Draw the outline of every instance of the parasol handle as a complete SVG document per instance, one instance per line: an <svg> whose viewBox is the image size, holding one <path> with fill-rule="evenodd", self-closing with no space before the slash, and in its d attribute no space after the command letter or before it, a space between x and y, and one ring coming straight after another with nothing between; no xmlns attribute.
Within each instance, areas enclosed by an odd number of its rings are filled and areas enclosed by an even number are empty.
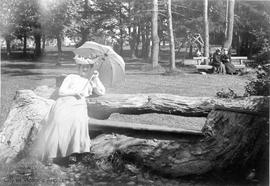
<svg viewBox="0 0 270 186"><path fill-rule="evenodd" d="M95 77L98 77L99 73L99 72L96 70L100 68L104 61L104 59L101 63L97 62L94 64L96 64L93 68L93 73L86 83L83 89L82 88L82 92L87 86L90 81L93 81L91 80Z"/></svg>
<svg viewBox="0 0 270 186"><path fill-rule="evenodd" d="M84 87L81 91L83 91L87 86L89 82L90 84L90 80L91 82L94 77L98 77L99 73L99 72L95 70L90 78L89 78Z"/></svg>

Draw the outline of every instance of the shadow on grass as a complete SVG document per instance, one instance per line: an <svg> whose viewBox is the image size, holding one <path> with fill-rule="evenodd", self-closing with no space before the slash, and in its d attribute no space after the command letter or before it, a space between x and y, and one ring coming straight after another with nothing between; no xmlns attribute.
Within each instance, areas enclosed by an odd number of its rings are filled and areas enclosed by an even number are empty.
<svg viewBox="0 0 270 186"><path fill-rule="evenodd" d="M7 74L11 76L26 76L33 75L35 76L40 75L44 75L44 73L34 72L33 72L29 70L14 70L10 71L3 69L1 71L2 74Z"/></svg>

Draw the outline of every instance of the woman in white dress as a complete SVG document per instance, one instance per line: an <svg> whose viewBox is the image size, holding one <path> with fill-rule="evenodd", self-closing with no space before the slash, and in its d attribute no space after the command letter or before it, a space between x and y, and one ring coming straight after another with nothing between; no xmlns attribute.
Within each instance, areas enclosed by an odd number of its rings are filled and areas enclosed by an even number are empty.
<svg viewBox="0 0 270 186"><path fill-rule="evenodd" d="M85 98L93 94L94 93L98 95L105 95L105 88L100 80L98 76L98 72L93 70L95 65L93 61L77 57L74 59L78 65L79 74L71 74L66 77L59 89L59 97L43 121L44 128L41 129L39 139L39 154L43 160L51 162L53 158L66 157L74 153L82 153L90 151L90 140L88 126L88 117L87 106Z"/></svg>

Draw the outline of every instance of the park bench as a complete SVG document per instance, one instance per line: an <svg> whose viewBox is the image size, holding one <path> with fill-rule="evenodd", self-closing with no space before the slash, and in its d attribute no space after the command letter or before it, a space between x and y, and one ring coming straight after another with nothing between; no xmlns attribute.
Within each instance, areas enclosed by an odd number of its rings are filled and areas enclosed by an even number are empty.
<svg viewBox="0 0 270 186"><path fill-rule="evenodd" d="M193 59L197 61L197 65L195 65L198 71L199 70L209 70L213 68L213 66L204 64L201 63L205 61L203 60L209 59L211 58L201 56L199 57L193 57Z"/></svg>
<svg viewBox="0 0 270 186"><path fill-rule="evenodd" d="M249 66L253 64L255 62L254 60L250 60L246 57L248 56L232 56L231 59L232 63L234 64L237 69L244 69Z"/></svg>
<svg viewBox="0 0 270 186"><path fill-rule="evenodd" d="M253 60L248 60L247 56L232 56L231 59L232 64L235 66L236 70L244 70L247 66L247 65L252 63L255 61ZM197 65L195 65L198 71L199 70L208 70L214 68L210 65L206 65L201 63L206 59L212 60L211 59L211 58L200 56L202 57L194 57L193 59L197 61Z"/></svg>

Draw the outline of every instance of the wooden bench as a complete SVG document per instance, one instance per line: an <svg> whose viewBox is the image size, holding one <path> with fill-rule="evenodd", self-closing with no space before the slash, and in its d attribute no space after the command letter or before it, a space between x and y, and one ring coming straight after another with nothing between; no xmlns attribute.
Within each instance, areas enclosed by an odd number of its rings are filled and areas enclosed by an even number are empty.
<svg viewBox="0 0 270 186"><path fill-rule="evenodd" d="M254 60L248 60L247 56L232 56L231 59L232 64L235 66L236 70L244 70L247 66L249 64L254 63ZM200 64L205 60L207 59L211 59L209 56L209 58L201 56L202 57L194 57L193 59L197 61L197 65L195 65L198 70L208 70L214 68L210 65L204 65Z"/></svg>
<svg viewBox="0 0 270 186"><path fill-rule="evenodd" d="M209 70L213 68L213 66L204 64L201 63L205 61L204 60L210 59L211 58L200 56L202 57L193 57L194 60L197 60L197 65L195 65L198 71L199 70Z"/></svg>
<svg viewBox="0 0 270 186"><path fill-rule="evenodd" d="M237 61L239 65L243 65L244 64L243 61L248 59L247 56L232 56L231 59L232 63L236 65L237 65L236 63Z"/></svg>
<svg viewBox="0 0 270 186"><path fill-rule="evenodd" d="M232 56L231 59L232 64L235 66L236 70L242 70L247 69L245 68L251 65L256 61L252 60L249 60L247 56Z"/></svg>

